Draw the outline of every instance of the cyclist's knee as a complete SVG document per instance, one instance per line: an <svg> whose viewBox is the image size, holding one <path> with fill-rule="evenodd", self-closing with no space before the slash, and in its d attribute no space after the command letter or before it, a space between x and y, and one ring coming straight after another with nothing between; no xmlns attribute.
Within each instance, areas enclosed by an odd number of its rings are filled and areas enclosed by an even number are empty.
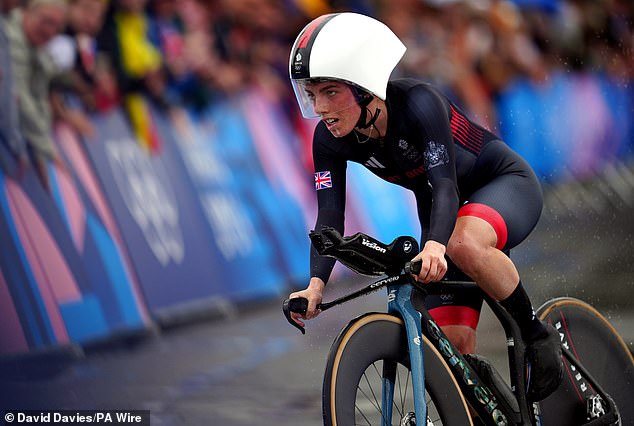
<svg viewBox="0 0 634 426"><path fill-rule="evenodd" d="M449 242L447 248L447 255L462 271L471 276L473 272L477 269L477 265L475 262L483 257L482 254L488 247L487 245L467 233L454 233Z"/></svg>
<svg viewBox="0 0 634 426"><path fill-rule="evenodd" d="M496 246L497 238L494 228L487 222L475 217L465 216L459 218L449 241L447 248L447 254L456 265L464 272L470 275L469 271L472 271L478 267L475 262L482 259L487 250Z"/></svg>
<svg viewBox="0 0 634 426"><path fill-rule="evenodd" d="M462 354L466 354L475 353L476 341L476 331L470 327L461 325L447 325L441 327L446 336L458 351Z"/></svg>

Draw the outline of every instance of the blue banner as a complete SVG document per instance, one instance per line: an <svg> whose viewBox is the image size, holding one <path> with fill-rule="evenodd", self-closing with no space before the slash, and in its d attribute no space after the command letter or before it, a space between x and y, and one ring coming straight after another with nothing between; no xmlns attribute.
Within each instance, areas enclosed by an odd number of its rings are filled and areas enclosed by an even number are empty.
<svg viewBox="0 0 634 426"><path fill-rule="evenodd" d="M64 307L64 316L76 317L76 326L68 331L75 341L83 341L91 336L94 330L102 328L108 333L130 331L145 327L148 320L139 286L124 248L120 233L101 189L82 148L78 137L68 126L58 125L55 134L55 139L58 149L65 161L67 168L61 171L58 167L50 167L50 178L53 197L66 225L67 230L72 238L87 276L87 288L82 291L82 299Z"/></svg>
<svg viewBox="0 0 634 426"><path fill-rule="evenodd" d="M67 330L77 325L75 319L64 316L64 307L82 299L82 291L87 285L86 275L59 213L33 170L29 169L19 182L8 178L0 174L0 213L2 217L3 239L0 265L15 311L18 316L29 349L40 349L69 343L72 337ZM103 336L103 329L99 327L92 331L91 337Z"/></svg>
<svg viewBox="0 0 634 426"><path fill-rule="evenodd" d="M156 124L163 138L163 154L181 165L183 178L187 180L188 191L204 219L199 226L198 232L207 237L209 246L213 247L219 266L215 273L223 282L222 295L236 302L251 301L280 294L286 279L281 268L280 260L276 253L273 236L263 220L263 211L255 202L253 195L267 190L266 184L257 173L257 162L245 143L248 137L239 114L226 107L222 107L222 120L184 116L176 127L156 115ZM233 155L226 157L222 155L224 148L230 148Z"/></svg>
<svg viewBox="0 0 634 426"><path fill-rule="evenodd" d="M216 297L221 298L227 294L227 283L223 264L216 248L210 243L206 231L206 224L200 208L192 197L191 189L185 180L185 173L178 161L167 151L160 154L151 155L140 146L134 138L120 110L93 118L98 140L89 141L85 145L104 190L122 234L135 269L149 310L155 314L183 303Z"/></svg>
<svg viewBox="0 0 634 426"><path fill-rule="evenodd" d="M630 92L616 82L595 74L585 73L572 74L554 73L546 84L539 84L527 79L519 79L499 96L497 108L501 126L501 135L508 144L528 161L542 180L552 182L564 180L570 176L579 178L588 177L632 151L634 130L633 99Z"/></svg>

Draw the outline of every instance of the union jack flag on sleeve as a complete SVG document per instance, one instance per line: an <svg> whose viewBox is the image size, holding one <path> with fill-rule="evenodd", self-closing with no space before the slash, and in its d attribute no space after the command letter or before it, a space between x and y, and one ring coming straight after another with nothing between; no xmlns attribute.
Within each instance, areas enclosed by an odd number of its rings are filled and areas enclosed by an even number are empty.
<svg viewBox="0 0 634 426"><path fill-rule="evenodd" d="M331 172L329 171L324 171L322 172L317 172L314 174L315 184L315 189L318 190L329 188L333 187L332 186Z"/></svg>

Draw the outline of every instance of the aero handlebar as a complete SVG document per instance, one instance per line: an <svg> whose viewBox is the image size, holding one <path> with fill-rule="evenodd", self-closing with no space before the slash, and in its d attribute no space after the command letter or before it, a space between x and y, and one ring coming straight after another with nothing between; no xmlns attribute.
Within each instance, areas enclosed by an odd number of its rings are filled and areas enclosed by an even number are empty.
<svg viewBox="0 0 634 426"><path fill-rule="evenodd" d="M384 287L388 285L407 282L411 282L411 274L416 274L420 271L421 265L421 261L415 261L406 263L403 269L405 274L385 278L375 282L359 290L335 300L317 305L317 309L324 311L332 307L353 299L362 295L368 294ZM296 298L286 299L283 303L283 312L288 322L305 334L305 329L292 319L291 313L298 313L302 315L306 313L308 306L308 300L303 297L294 297Z"/></svg>

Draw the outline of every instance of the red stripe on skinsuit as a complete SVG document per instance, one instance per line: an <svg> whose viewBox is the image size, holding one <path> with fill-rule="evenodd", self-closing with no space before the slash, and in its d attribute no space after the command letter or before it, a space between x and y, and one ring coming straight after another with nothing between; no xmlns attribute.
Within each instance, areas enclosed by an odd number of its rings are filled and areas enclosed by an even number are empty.
<svg viewBox="0 0 634 426"><path fill-rule="evenodd" d="M460 208L458 212L458 217L469 216L477 217L484 220L494 228L497 238L496 248L503 249L506 244L508 236L507 226L502 216L494 209L486 205L477 203L469 203Z"/></svg>
<svg viewBox="0 0 634 426"><path fill-rule="evenodd" d="M429 310L429 312L439 326L454 325L465 325L475 330L479 320L480 312L472 308L464 306L441 306Z"/></svg>

